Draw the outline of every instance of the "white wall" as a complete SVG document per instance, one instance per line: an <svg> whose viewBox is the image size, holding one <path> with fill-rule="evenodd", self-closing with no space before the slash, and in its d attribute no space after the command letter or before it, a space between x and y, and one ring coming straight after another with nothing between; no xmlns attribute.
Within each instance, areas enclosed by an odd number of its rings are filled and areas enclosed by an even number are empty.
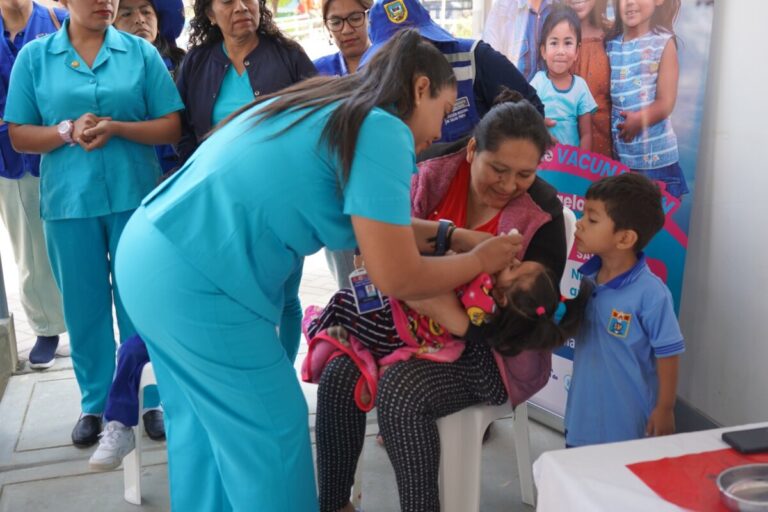
<svg viewBox="0 0 768 512"><path fill-rule="evenodd" d="M716 0L707 93L680 316L688 348L683 357L679 390L682 397L717 422L726 425L768 420L768 154L768 3L764 0Z"/></svg>

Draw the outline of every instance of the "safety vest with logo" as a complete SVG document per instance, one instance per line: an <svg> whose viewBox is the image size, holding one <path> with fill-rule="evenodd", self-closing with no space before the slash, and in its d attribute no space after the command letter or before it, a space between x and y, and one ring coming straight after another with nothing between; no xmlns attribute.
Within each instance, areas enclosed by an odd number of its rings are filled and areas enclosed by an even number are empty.
<svg viewBox="0 0 768 512"><path fill-rule="evenodd" d="M477 102L474 91L474 83L476 70L475 63L475 49L480 40L458 39L453 42L433 42L451 64L457 79L457 99L453 110L446 118L443 125L441 139L437 142L451 142L468 135L479 121L480 117L477 107Z"/></svg>

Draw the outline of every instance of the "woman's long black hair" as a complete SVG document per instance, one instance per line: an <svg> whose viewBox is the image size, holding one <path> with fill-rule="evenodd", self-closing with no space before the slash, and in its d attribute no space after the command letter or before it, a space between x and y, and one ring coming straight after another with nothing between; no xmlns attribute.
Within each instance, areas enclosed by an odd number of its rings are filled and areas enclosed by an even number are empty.
<svg viewBox="0 0 768 512"><path fill-rule="evenodd" d="M173 76L181 63L186 53L183 49L179 48L174 44L169 43L167 39L163 35L158 32L158 33L153 44L163 58L168 58L171 62L171 69L169 70ZM158 20L158 25L160 24L159 19L161 15L157 14Z"/></svg>
<svg viewBox="0 0 768 512"><path fill-rule="evenodd" d="M338 106L331 115L322 133L322 138L332 152L336 153L341 163L341 186L347 181L353 161L358 135L363 121L373 108L380 107L404 120L410 117L415 108L414 85L416 78L424 76L430 80L430 95L434 98L446 87L455 87L456 80L452 67L438 49L412 29L405 29L400 31L378 50L365 67L357 73L341 77L316 77L293 85L276 93L265 96L233 113L224 123L256 104L272 98L278 99L252 113L257 123L287 111L304 108L308 109L306 115L300 118L297 123L325 106L338 102Z"/></svg>

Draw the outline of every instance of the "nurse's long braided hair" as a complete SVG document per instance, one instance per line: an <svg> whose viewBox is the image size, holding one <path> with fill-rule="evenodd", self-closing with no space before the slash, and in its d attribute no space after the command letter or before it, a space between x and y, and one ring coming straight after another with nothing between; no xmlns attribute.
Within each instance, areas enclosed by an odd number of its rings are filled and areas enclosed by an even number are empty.
<svg viewBox="0 0 768 512"><path fill-rule="evenodd" d="M404 29L392 37L372 58L360 72L342 77L316 77L293 85L277 93L265 96L235 112L219 125L224 125L229 120L255 105L271 98L278 98L252 114L257 124L286 111L307 108L307 113L283 131L290 130L293 126L323 107L339 101L339 105L330 117L322 133L322 139L328 146L331 152L337 154L341 164L340 183L342 187L348 180L359 132L364 119L373 108L380 107L404 120L409 118L415 108L414 82L420 75L429 78L431 98L437 97L444 87L455 87L456 80L452 67L438 49L412 29Z"/></svg>

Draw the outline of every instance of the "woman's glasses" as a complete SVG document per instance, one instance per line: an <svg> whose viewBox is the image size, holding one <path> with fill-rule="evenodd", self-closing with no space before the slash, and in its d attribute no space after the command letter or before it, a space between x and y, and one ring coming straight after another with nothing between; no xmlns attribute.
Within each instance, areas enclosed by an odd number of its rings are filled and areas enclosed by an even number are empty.
<svg viewBox="0 0 768 512"><path fill-rule="evenodd" d="M342 30L345 22L347 22L351 28L356 28L361 27L365 22L367 11L360 11L352 13L346 17L336 17L336 16L325 19L325 25L331 32L338 32Z"/></svg>

